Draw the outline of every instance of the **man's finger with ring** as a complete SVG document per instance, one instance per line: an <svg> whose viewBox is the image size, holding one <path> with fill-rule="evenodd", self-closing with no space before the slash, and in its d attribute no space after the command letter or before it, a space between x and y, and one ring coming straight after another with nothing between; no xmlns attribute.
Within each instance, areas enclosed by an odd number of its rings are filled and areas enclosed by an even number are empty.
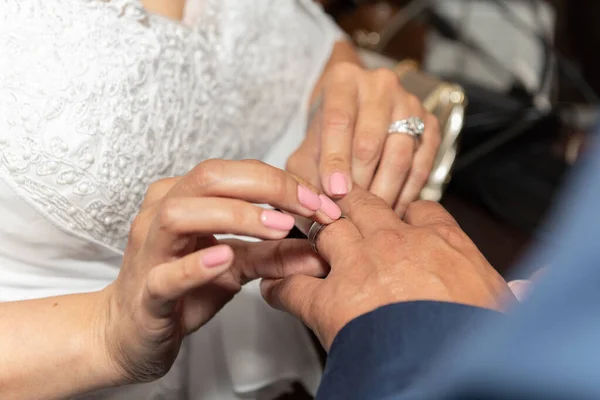
<svg viewBox="0 0 600 400"><path fill-rule="evenodd" d="M346 218L342 218L331 224L323 226L317 223L312 227L317 231L315 236L309 239L315 250L331 265L337 265L340 260L348 256L349 250L355 247L357 242L363 238L354 224Z"/></svg>

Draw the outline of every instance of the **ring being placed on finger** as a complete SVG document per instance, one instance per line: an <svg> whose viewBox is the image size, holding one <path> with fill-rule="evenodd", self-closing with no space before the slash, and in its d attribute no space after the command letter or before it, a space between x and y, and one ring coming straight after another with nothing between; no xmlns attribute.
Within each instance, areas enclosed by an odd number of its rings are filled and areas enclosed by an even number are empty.
<svg viewBox="0 0 600 400"><path fill-rule="evenodd" d="M411 117L395 121L389 126L388 130L388 134L402 133L410 135L418 141L420 140L424 132L425 128L425 123L421 118L417 117Z"/></svg>
<svg viewBox="0 0 600 400"><path fill-rule="evenodd" d="M311 225L308 232L308 240L311 245L312 248L317 254L318 252L316 244L318 239L318 237L321 232L327 225L321 224L315 221L311 224ZM346 217L342 215L339 219L345 219Z"/></svg>

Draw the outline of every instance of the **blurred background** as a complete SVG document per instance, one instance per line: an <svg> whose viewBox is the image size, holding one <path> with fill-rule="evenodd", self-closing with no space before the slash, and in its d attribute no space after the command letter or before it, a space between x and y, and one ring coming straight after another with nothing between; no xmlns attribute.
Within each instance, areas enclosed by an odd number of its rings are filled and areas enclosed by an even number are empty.
<svg viewBox="0 0 600 400"><path fill-rule="evenodd" d="M600 84L600 54L593 46L600 38L600 25L591 19L600 14L600 1L590 0L322 0L326 10L333 16L362 51L367 63L404 70L408 60L413 60L410 66L425 72L425 78L414 76L403 79L404 85L414 92L427 85L429 75L432 79L458 85L465 98L459 102L465 107L457 142L457 150L450 174L445 177L442 201L495 267L505 274L532 239L545 233L541 225L566 174L585 149L589 131L596 125ZM449 130L455 120L441 124Z"/></svg>

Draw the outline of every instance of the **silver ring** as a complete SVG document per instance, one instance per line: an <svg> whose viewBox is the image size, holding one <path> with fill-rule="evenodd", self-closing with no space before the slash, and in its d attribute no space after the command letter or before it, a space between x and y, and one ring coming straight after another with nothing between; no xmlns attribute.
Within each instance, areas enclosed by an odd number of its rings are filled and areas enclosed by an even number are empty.
<svg viewBox="0 0 600 400"><path fill-rule="evenodd" d="M308 232L308 240L313 250L318 253L316 245L316 241L318 237L318 236L325 226L325 225L319 223L315 221L315 222L312 223Z"/></svg>
<svg viewBox="0 0 600 400"><path fill-rule="evenodd" d="M399 133L407 134L413 137L417 140L420 140L424 132L425 128L425 124L423 120L418 117L408 117L410 118L395 121L389 126L388 130L388 134L392 134Z"/></svg>
<svg viewBox="0 0 600 400"><path fill-rule="evenodd" d="M311 225L308 232L308 240L313 250L317 253L318 253L317 247L316 246L317 240L319 235L322 231L327 225L324 225L314 221ZM345 219L347 218L343 215L339 218L341 219Z"/></svg>

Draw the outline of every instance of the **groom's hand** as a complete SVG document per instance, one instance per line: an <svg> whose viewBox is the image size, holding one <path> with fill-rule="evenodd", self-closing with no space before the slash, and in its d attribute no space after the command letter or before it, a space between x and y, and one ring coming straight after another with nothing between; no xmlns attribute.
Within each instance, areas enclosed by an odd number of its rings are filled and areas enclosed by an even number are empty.
<svg viewBox="0 0 600 400"><path fill-rule="evenodd" d="M325 280L299 274L276 280L263 280L262 285L263 296L274 307L288 311L303 320L318 336L325 348L329 348L339 330L354 318L387 304L420 300L429 300L458 303L497 310L507 303L507 298L515 300L508 286L445 209L437 203L417 202L410 206L403 222L385 202L358 187L338 203L348 219L342 219L324 228L317 241L318 251L331 266L331 272Z"/></svg>

